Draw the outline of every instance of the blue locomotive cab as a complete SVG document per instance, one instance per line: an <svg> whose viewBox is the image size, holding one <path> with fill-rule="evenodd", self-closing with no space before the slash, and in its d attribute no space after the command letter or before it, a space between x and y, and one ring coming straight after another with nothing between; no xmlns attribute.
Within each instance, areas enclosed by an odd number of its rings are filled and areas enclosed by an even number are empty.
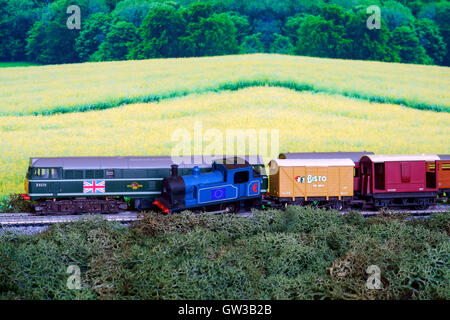
<svg viewBox="0 0 450 320"><path fill-rule="evenodd" d="M154 204L167 213L196 208L204 210L214 209L219 211L223 209L234 212L238 211L242 204L250 203L254 206L261 202L261 191L262 177L254 172L253 167L247 162L240 158L227 158L213 163L211 172L201 173L199 167L194 167L192 175L178 176L172 170L172 176L164 179L163 184L163 191L161 197L155 200Z"/></svg>

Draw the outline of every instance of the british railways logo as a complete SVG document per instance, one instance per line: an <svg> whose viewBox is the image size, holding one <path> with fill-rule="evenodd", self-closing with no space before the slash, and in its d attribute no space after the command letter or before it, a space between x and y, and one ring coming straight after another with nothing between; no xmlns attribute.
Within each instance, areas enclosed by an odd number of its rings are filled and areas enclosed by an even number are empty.
<svg viewBox="0 0 450 320"><path fill-rule="evenodd" d="M131 185L127 185L128 188L133 188L131 189L136 190L143 187L143 185L142 185L137 182L133 182Z"/></svg>

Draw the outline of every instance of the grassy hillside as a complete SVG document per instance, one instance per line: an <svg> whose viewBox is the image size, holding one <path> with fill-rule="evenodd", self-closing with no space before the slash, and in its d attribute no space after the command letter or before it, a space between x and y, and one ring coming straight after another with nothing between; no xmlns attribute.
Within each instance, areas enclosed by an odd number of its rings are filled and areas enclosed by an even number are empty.
<svg viewBox="0 0 450 320"><path fill-rule="evenodd" d="M263 54L249 55L179 59L160 59L133 61L95 63L0 69L0 115L47 114L114 107L124 103L153 101L168 97L184 95L194 92L215 91L223 89L238 89L249 86L260 85L273 85L317 92L336 93L373 101L403 104L414 108L450 112L450 68L443 67L328 59Z"/></svg>
<svg viewBox="0 0 450 320"><path fill-rule="evenodd" d="M229 215L191 215L186 213L172 216L149 214L131 229L99 220L54 226L47 232L32 237L9 234L0 236L0 299L249 299L450 299L448 252L450 248L448 214L434 214L428 219L414 219L408 221L401 217L379 217L366 220L356 213L347 214L290 206L286 212L275 211L257 212L251 219ZM81 270L81 290L69 290L66 285L69 275L66 271L69 265L78 265ZM381 290L369 289L365 286L370 275L366 271L370 265L377 265L381 272Z"/></svg>
<svg viewBox="0 0 450 320"><path fill-rule="evenodd" d="M279 145L282 152L307 151L369 150L379 153L450 153L448 141L450 122L450 114L416 110L388 104L380 104L333 95L305 92L301 93L282 88L255 87L232 92L197 94L155 103L129 105L108 110L47 116L37 116L3 117L0 126L0 195L12 192L23 192L23 181L30 156L115 155L153 155L170 154L178 140L172 140L173 130L183 128L193 135L195 121L202 121L203 133L210 129L218 129L225 139L226 129L278 129L280 136ZM203 149L211 143L204 140ZM271 155L277 157L277 150Z"/></svg>
<svg viewBox="0 0 450 320"><path fill-rule="evenodd" d="M36 66L38 65L37 63L23 62L0 62L0 68L20 67Z"/></svg>

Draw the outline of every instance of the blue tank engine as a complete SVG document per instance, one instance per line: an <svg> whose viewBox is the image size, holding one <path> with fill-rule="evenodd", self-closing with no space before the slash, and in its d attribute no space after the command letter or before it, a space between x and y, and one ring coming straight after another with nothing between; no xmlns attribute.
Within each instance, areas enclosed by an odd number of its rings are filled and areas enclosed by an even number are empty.
<svg viewBox="0 0 450 320"><path fill-rule="evenodd" d="M240 158L229 158L213 162L211 172L205 172L201 173L199 167L194 167L191 175L178 176L176 166L172 167L171 176L163 179L163 188L161 196L154 201L155 205L168 214L178 211L190 209L198 209L210 211L218 211L237 212L243 207L254 207L260 205L262 200L261 185L263 181L263 176L259 173L246 161Z"/></svg>

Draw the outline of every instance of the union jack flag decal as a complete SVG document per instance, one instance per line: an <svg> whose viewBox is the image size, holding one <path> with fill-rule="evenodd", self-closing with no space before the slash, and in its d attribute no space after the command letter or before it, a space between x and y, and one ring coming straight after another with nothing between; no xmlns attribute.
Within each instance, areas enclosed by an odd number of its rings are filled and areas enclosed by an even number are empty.
<svg viewBox="0 0 450 320"><path fill-rule="evenodd" d="M83 193L105 193L105 180L86 180L88 181L83 181Z"/></svg>

